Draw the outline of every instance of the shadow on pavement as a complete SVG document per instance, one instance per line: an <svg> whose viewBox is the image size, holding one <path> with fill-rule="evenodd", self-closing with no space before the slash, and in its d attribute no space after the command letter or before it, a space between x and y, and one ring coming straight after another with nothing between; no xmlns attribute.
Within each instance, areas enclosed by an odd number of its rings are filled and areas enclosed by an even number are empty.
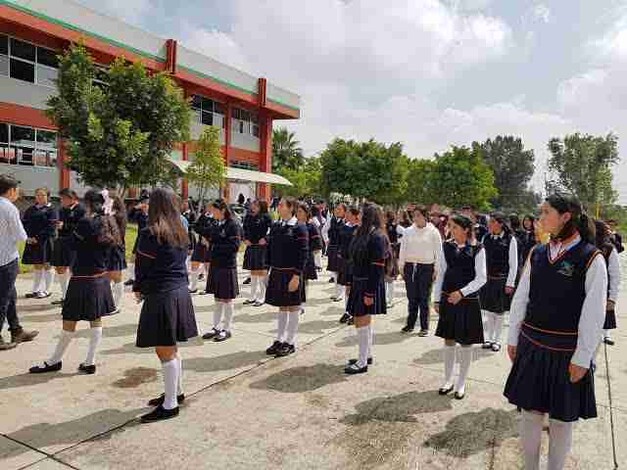
<svg viewBox="0 0 627 470"><path fill-rule="evenodd" d="M31 374L27 372L26 373L7 377L0 378L0 390L13 388L17 388L42 384L54 380L66 379L78 375L78 372L74 373L69 373L55 372L40 374Z"/></svg>
<svg viewBox="0 0 627 470"><path fill-rule="evenodd" d="M328 330L337 328L341 326L339 322L335 320L322 320L306 321L307 314L301 317L301 322L299 325L299 332L310 334L325 334ZM275 334L276 330L273 331Z"/></svg>
<svg viewBox="0 0 627 470"><path fill-rule="evenodd" d="M444 352L444 348L430 350L414 360L413 362L417 364L424 365L436 364L443 363ZM479 347L474 347L472 358L473 362L480 359L491 357L495 357L498 353L482 349Z"/></svg>
<svg viewBox="0 0 627 470"><path fill-rule="evenodd" d="M347 376L343 373L344 366L334 366L326 364L317 364L313 366L304 366L287 369L272 375L260 381L250 384L250 388L259 389L265 389L288 393L300 393L319 389L327 385L343 382L347 380Z"/></svg>
<svg viewBox="0 0 627 470"><path fill-rule="evenodd" d="M262 351L242 351L215 357L199 357L187 358L183 356L183 370L192 370L196 372L214 372L235 369L258 364L264 359L269 357Z"/></svg>
<svg viewBox="0 0 627 470"><path fill-rule="evenodd" d="M131 336L135 337L137 330L137 324L126 324L111 326L106 326L106 318L104 318L103 323L103 337L122 337ZM90 327L76 331L75 338L90 338ZM84 322L83 323L88 326L88 323Z"/></svg>
<svg viewBox="0 0 627 470"><path fill-rule="evenodd" d="M411 336L404 334L400 332L396 332L376 333L376 329L375 332L374 345L388 345L402 342L412 338ZM353 335L348 338L345 338L341 341L335 344L335 346L340 347L346 347L355 346L358 344L356 335Z"/></svg>

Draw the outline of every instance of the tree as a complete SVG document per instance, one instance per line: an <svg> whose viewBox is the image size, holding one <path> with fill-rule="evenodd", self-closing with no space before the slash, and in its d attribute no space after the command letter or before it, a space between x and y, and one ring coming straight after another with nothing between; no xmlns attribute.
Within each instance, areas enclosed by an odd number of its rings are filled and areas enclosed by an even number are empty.
<svg viewBox="0 0 627 470"><path fill-rule="evenodd" d="M220 187L224 182L226 174L226 168L220 142L220 132L219 128L211 126L206 126L197 143L194 159L186 171L186 175L189 182L198 188L198 196L202 208L208 189L213 188Z"/></svg>
<svg viewBox="0 0 627 470"><path fill-rule="evenodd" d="M549 169L555 177L547 182L547 191L565 191L576 195L588 210L596 209L597 206L613 204L617 196L612 186L612 167L619 162L617 136L611 133L604 137L576 133L564 137L564 139L552 138L547 145L551 155L548 162Z"/></svg>
<svg viewBox="0 0 627 470"><path fill-rule="evenodd" d="M305 159L302 169L298 170L291 169L286 167L279 169L276 173L288 179L294 186L281 186L280 191L283 196L304 197L312 197L322 195L321 180L321 166L319 157L310 157Z"/></svg>
<svg viewBox="0 0 627 470"><path fill-rule="evenodd" d="M351 174L358 163L358 145L355 141L336 138L331 142L321 154L322 180L322 185L325 196L333 192L345 195L352 195L355 191L356 178Z"/></svg>
<svg viewBox="0 0 627 470"><path fill-rule="evenodd" d="M513 136L498 136L493 140L488 138L484 143L472 142L472 151L480 151L484 160L494 173L494 183L499 194L491 201L493 206L502 209L517 209L528 208L530 197L528 186L535 169L534 162L534 150L525 150L521 139Z"/></svg>
<svg viewBox="0 0 627 470"><path fill-rule="evenodd" d="M299 170L304 165L305 161L302 150L299 146L299 142L295 138L294 132L289 132L287 128L282 127L273 131L272 152L273 150L272 171L276 173L279 169L287 168L291 170Z"/></svg>
<svg viewBox="0 0 627 470"><path fill-rule="evenodd" d="M61 57L57 82L58 93L48 100L47 114L59 129L60 136L67 141L69 158L68 167L76 172L83 183L93 186L126 188L131 185L166 183L172 183L175 175L167 159L176 143L188 140L191 110L181 91L165 73L151 74L139 63L129 64L122 59L116 60L109 69L102 72L99 78L103 78L104 84L94 82L97 71L92 60L84 46L73 46Z"/></svg>
<svg viewBox="0 0 627 470"><path fill-rule="evenodd" d="M498 193L494 185L494 175L492 171L484 161L478 149L470 149L466 147L459 147L453 146L450 150L441 155L437 154L430 184L436 203L456 208L467 204L482 210L490 210L490 202Z"/></svg>
<svg viewBox="0 0 627 470"><path fill-rule="evenodd" d="M432 182L434 173L436 168L436 160L415 159L410 161L407 178L407 187L404 196L404 201L430 205L438 200L433 190L433 186Z"/></svg>

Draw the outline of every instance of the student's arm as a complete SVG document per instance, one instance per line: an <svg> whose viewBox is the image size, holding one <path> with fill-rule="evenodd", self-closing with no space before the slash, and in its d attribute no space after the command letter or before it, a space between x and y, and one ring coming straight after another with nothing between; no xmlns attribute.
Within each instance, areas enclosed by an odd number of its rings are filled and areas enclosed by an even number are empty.
<svg viewBox="0 0 627 470"><path fill-rule="evenodd" d="M506 283L506 286L513 288L515 287L516 279L518 271L518 245L516 237L512 235L509 250L509 271Z"/></svg>
<svg viewBox="0 0 627 470"><path fill-rule="evenodd" d="M529 301L530 279L530 258L528 258L523 270L520 280L512 300L510 308L508 340L508 345L513 347L517 346L521 325L525 317L528 303Z"/></svg>
<svg viewBox="0 0 627 470"><path fill-rule="evenodd" d="M376 289L381 280L383 279L385 267L386 245L386 239L382 236L375 236L369 246L370 256L369 257L370 261L369 272L365 296L373 299L376 293Z"/></svg>
<svg viewBox="0 0 627 470"><path fill-rule="evenodd" d="M608 261L609 290L607 299L615 303L618 297L621 280L621 270L619 258L618 253L616 249L612 249Z"/></svg>
<svg viewBox="0 0 627 470"><path fill-rule="evenodd" d="M483 285L487 282L486 253L484 248L481 248L475 257L475 278L469 283L460 290L463 296L466 297L471 294L479 291Z"/></svg>
<svg viewBox="0 0 627 470"><path fill-rule="evenodd" d="M149 230L145 229L140 232L138 242L136 253L135 268L135 281L133 285L133 292L144 292L146 287L146 280L148 275L154 267L156 262L158 246L155 237L152 236Z"/></svg>
<svg viewBox="0 0 627 470"><path fill-rule="evenodd" d="M447 264L445 256L442 255L439 260L439 264L437 267L437 271L436 280L434 286L434 295L435 303L439 303L441 298L442 292L442 287L444 279L447 269Z"/></svg>

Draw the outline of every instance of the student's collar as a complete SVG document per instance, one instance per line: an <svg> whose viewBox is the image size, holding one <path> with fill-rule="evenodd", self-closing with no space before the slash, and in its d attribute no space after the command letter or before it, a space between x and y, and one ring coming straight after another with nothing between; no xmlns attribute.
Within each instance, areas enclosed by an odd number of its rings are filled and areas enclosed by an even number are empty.
<svg viewBox="0 0 627 470"><path fill-rule="evenodd" d="M293 216L288 220L282 220L282 225L293 226L295 226L297 223L297 218L294 216Z"/></svg>
<svg viewBox="0 0 627 470"><path fill-rule="evenodd" d="M499 239L503 238L503 237L505 233L503 230L502 232L497 235L498 234L494 234L490 233L491 237L494 239Z"/></svg>

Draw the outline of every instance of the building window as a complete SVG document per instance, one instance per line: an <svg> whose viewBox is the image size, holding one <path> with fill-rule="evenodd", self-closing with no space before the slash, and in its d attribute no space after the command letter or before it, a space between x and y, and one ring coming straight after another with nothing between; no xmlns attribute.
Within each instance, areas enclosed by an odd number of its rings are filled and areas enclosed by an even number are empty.
<svg viewBox="0 0 627 470"><path fill-rule="evenodd" d="M13 38L4 35L0 35L0 75L9 76L12 78L49 87L54 87L58 72L58 63L57 54L55 51Z"/></svg>
<svg viewBox="0 0 627 470"><path fill-rule="evenodd" d="M58 149L57 148L57 132L23 126L12 125L5 123L0 123L0 163L14 164L30 166L52 167L56 166Z"/></svg>
<svg viewBox="0 0 627 470"><path fill-rule="evenodd" d="M231 161L229 162L229 166L233 168L236 168L259 171L259 166L256 164L251 162L245 161L238 161L234 160L236 161Z"/></svg>
<svg viewBox="0 0 627 470"><path fill-rule="evenodd" d="M259 132L258 117L256 113L237 108L233 108L232 123L232 131L236 133L251 135L255 137L259 137Z"/></svg>
<svg viewBox="0 0 627 470"><path fill-rule="evenodd" d="M222 128L224 127L224 107L222 104L210 99L197 95L193 95L191 104L194 115L194 121L200 124Z"/></svg>

